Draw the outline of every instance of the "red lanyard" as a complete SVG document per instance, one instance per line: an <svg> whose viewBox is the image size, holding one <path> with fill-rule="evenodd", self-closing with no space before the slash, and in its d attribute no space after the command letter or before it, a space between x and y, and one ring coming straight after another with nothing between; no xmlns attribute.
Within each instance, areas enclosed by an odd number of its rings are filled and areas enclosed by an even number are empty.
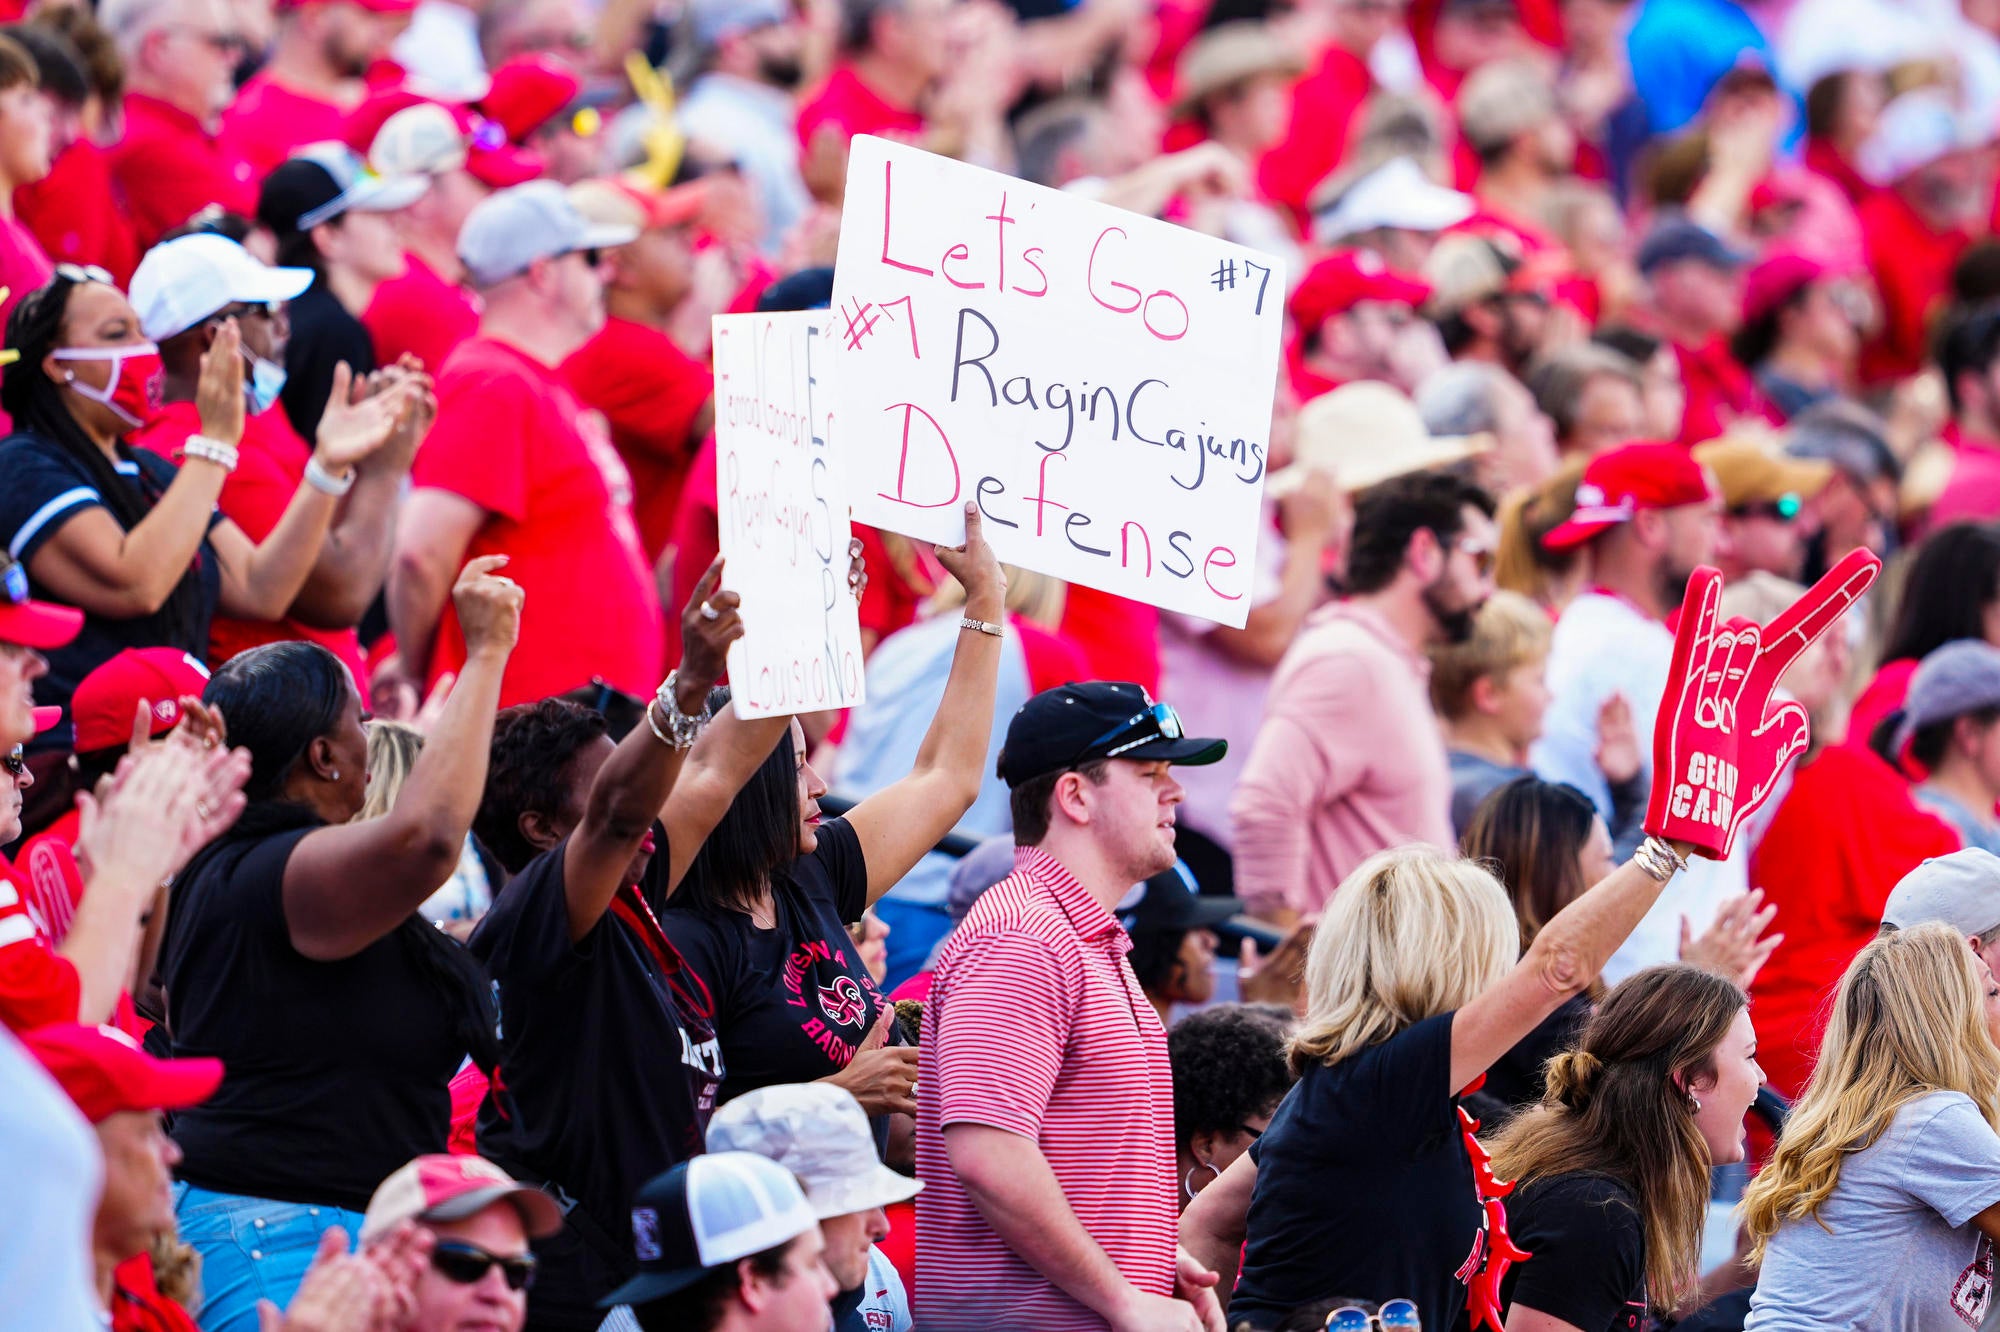
<svg viewBox="0 0 2000 1332"><path fill-rule="evenodd" d="M684 1015L693 1015L707 1021L715 1016L714 1002L703 979L685 967L678 951L667 937L650 905L636 886L620 889L612 901L611 910L634 934L658 964Z"/></svg>

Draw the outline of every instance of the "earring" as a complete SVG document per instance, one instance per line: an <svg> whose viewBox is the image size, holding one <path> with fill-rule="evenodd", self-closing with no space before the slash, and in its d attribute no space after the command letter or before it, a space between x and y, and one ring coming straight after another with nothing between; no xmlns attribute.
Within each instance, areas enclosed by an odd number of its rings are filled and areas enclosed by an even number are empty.
<svg viewBox="0 0 2000 1332"><path fill-rule="evenodd" d="M1193 1178L1198 1170L1205 1168L1210 1171L1213 1178L1220 1178L1221 1171L1210 1162L1201 1162L1187 1171L1183 1181L1184 1191L1187 1197L1191 1202L1196 1196L1198 1191L1193 1184Z"/></svg>
<svg viewBox="0 0 2000 1332"><path fill-rule="evenodd" d="M1690 1094L1689 1098L1692 1111L1699 1113L1702 1107L1699 1099Z"/></svg>
<svg viewBox="0 0 2000 1332"><path fill-rule="evenodd" d="M330 780L339 781L341 775L338 770L335 770L330 773Z"/></svg>
<svg viewBox="0 0 2000 1332"><path fill-rule="evenodd" d="M64 382L72 385L75 381L75 376L73 371L66 371L64 375Z"/></svg>

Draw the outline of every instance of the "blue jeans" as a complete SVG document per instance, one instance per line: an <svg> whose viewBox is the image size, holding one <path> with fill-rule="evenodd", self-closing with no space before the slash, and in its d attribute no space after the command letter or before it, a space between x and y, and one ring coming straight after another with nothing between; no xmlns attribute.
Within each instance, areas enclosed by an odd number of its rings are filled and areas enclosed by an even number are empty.
<svg viewBox="0 0 2000 1332"><path fill-rule="evenodd" d="M359 1234L362 1214L327 1205L297 1204L210 1191L179 1182L173 1189L180 1238L201 1253L203 1298L198 1319L202 1332L258 1332L258 1300L269 1299L281 1310L289 1305L311 1264L323 1232L337 1225L345 1228L351 1242Z"/></svg>

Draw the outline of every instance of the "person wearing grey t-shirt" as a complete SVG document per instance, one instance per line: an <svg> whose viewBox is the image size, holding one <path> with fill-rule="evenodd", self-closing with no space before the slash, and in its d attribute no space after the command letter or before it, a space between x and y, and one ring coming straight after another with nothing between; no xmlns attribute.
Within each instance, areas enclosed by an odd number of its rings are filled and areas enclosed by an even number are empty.
<svg viewBox="0 0 2000 1332"><path fill-rule="evenodd" d="M1995 1238L2000 1236L2000 1122L2000 983L1953 925L1934 921L1886 931L1857 955L1838 986L1814 1077L1796 1105L1776 1153L1744 1197L1743 1215L1761 1271L1746 1332L1798 1332L1828 1328L1914 1332L1979 1327L1994 1305Z"/></svg>

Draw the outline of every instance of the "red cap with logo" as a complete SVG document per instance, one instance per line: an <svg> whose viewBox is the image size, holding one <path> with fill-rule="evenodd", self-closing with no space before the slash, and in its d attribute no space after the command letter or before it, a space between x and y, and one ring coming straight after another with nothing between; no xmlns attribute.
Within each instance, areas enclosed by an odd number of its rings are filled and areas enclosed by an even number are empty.
<svg viewBox="0 0 2000 1332"><path fill-rule="evenodd" d="M452 1221L465 1219L504 1199L517 1206L530 1237L543 1238L562 1230L562 1211L552 1196L537 1188L515 1180L499 1167L479 1156L431 1154L417 1157L391 1174L378 1186L367 1207L358 1238L364 1246L404 1221Z"/></svg>
<svg viewBox="0 0 2000 1332"><path fill-rule="evenodd" d="M89 673L76 687L70 704L77 752L86 753L130 744L136 708L142 699L151 705L153 736L171 729L180 719L179 699L184 696L200 697L210 677L207 668L193 656L176 648L125 649Z"/></svg>
<svg viewBox="0 0 2000 1332"><path fill-rule="evenodd" d="M222 1061L211 1058L159 1060L146 1053L129 1035L112 1027L68 1023L38 1028L22 1035L24 1043L93 1124L119 1112L185 1109L205 1101L219 1087L224 1071Z"/></svg>
<svg viewBox="0 0 2000 1332"><path fill-rule="evenodd" d="M540 177L545 167L541 154L509 143L507 128L474 112L467 105L428 98L403 85L375 91L348 115L343 134L344 141L385 175L431 174L460 164L477 181L497 190ZM418 106L434 106L438 110L426 114L435 120L402 121L393 161L384 161L382 136L386 126L402 112Z"/></svg>
<svg viewBox="0 0 2000 1332"><path fill-rule="evenodd" d="M1705 471L1684 447L1668 443L1632 442L1607 450L1590 461L1577 488L1574 509L1569 519L1548 533L1542 544L1550 551L1571 550L1628 521L1640 510L1666 510L1704 502L1716 498Z"/></svg>
<svg viewBox="0 0 2000 1332"><path fill-rule="evenodd" d="M1342 250L1320 260L1309 270L1290 298L1289 309L1302 334L1314 332L1328 319L1364 301L1393 302L1416 308L1429 299L1432 286L1420 279L1392 271L1375 251L1364 249Z"/></svg>

